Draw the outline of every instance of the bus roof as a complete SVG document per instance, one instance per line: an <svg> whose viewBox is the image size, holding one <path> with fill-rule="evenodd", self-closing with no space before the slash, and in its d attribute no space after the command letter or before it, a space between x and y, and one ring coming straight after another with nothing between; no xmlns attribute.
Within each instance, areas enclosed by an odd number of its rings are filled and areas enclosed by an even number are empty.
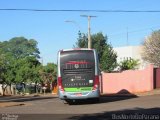
<svg viewBox="0 0 160 120"><path fill-rule="evenodd" d="M67 51L80 50L94 50L96 49L84 48L74 48L72 49L64 49L60 50L60 52Z"/></svg>

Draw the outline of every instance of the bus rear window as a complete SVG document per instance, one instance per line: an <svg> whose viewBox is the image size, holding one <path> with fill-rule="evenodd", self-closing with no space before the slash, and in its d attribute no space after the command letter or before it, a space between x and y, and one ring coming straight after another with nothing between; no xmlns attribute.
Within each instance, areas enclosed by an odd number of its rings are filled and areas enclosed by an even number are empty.
<svg viewBox="0 0 160 120"><path fill-rule="evenodd" d="M65 51L61 52L61 56L60 61L61 59L60 63L63 64L94 64L95 62L94 58L94 54L93 51L89 50L76 50L72 51Z"/></svg>
<svg viewBox="0 0 160 120"><path fill-rule="evenodd" d="M94 73L95 61L94 56L94 52L92 51L86 50L88 51L82 50L84 51L80 50L82 51L73 50L75 51L66 51L61 53L60 63L61 71L62 73L67 74L81 74L90 73Z"/></svg>

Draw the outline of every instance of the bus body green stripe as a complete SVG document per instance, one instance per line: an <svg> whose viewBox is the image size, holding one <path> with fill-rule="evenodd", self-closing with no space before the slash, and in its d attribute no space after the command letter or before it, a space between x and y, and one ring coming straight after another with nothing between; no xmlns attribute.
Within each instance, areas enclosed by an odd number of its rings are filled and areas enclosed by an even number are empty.
<svg viewBox="0 0 160 120"><path fill-rule="evenodd" d="M65 88L63 89L67 92L78 92L91 91L92 89L92 87L81 87L77 88Z"/></svg>

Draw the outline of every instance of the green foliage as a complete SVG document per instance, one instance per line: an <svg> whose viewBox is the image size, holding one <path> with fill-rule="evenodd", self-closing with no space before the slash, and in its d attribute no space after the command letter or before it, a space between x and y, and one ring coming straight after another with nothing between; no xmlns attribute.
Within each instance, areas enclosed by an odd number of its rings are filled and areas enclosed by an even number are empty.
<svg viewBox="0 0 160 120"><path fill-rule="evenodd" d="M100 64L101 66L100 65L101 69L107 72L110 72L114 70L117 66L117 59L116 61L117 57L117 56L114 52L111 46L106 46L104 51L102 55L100 63L102 64Z"/></svg>
<svg viewBox="0 0 160 120"><path fill-rule="evenodd" d="M88 42L87 36L79 31L78 34L78 38L76 43L77 44L72 47L76 48L74 47L83 48L87 48L88 45L87 40Z"/></svg>
<svg viewBox="0 0 160 120"><path fill-rule="evenodd" d="M127 59L120 62L120 66L119 64L121 70L125 70L136 69L136 68L139 64L139 60L137 60L130 58L132 59Z"/></svg>
<svg viewBox="0 0 160 120"><path fill-rule="evenodd" d="M48 63L46 66L42 66L38 60L36 59L39 58L39 53L40 53L37 47L37 43L35 40L31 39L29 40L23 37L15 37L8 41L0 42L0 83L3 85L9 85L13 83L17 84L18 83L28 83L26 84L34 83L37 85L42 83L49 82L51 85L53 81L56 81L57 69L57 68L56 64L52 63Z"/></svg>
<svg viewBox="0 0 160 120"><path fill-rule="evenodd" d="M42 70L41 68L41 73L45 81L52 81L52 82L57 80L57 65L53 63L49 63L45 66L43 66Z"/></svg>
<svg viewBox="0 0 160 120"><path fill-rule="evenodd" d="M56 83L57 77L57 65L53 63L49 63L46 65L41 67L40 71L39 71L41 78L42 80L43 78L43 84L48 85L49 85L48 88L49 91L52 91L52 87L53 83Z"/></svg>
<svg viewBox="0 0 160 120"><path fill-rule="evenodd" d="M14 38L13 38L8 41L3 42L2 49L3 53L8 54L15 58L16 59L23 58L27 56L36 56L34 57L39 58L39 55L40 53L37 47L37 43L36 41L32 39L28 40L26 38L22 37L16 37Z"/></svg>
<svg viewBox="0 0 160 120"><path fill-rule="evenodd" d="M11 84L12 80L13 82L15 77L14 74L15 74L13 64L14 66L14 62L12 58L11 57L11 56L5 54L1 54L0 57L0 75L1 83L4 84Z"/></svg>
<svg viewBox="0 0 160 120"><path fill-rule="evenodd" d="M0 83L1 81L2 85L5 84L10 85L11 83L32 82L36 83L41 81L41 79L39 73L39 69L40 64L37 58L39 58L39 53L40 53L37 47L37 43L36 41L32 39L28 40L26 38L22 37L15 37L8 41L0 42Z"/></svg>
<svg viewBox="0 0 160 120"><path fill-rule="evenodd" d="M5 78L5 74L7 70L6 65L6 58L4 54L0 54L0 83L2 83L6 80L4 80Z"/></svg>
<svg viewBox="0 0 160 120"><path fill-rule="evenodd" d="M91 37L92 41L92 48L96 49L96 50L98 53L98 55L100 63L100 69L104 71L110 72L116 68L117 66L117 62L116 60L117 56L113 49L111 45L107 43L107 38L108 40L107 36L105 36L100 32L95 34L94 33ZM86 48L87 48L88 42L87 44L88 40L86 36L88 36L79 32L78 41L77 41L75 46L73 47Z"/></svg>
<svg viewBox="0 0 160 120"><path fill-rule="evenodd" d="M36 60L36 58L31 56L29 57L28 57L21 59L17 60L16 65L15 63L16 71L16 77L15 79L16 83L26 82L29 83L34 82L32 83L37 83L41 82L41 79L39 75L40 64L38 60Z"/></svg>

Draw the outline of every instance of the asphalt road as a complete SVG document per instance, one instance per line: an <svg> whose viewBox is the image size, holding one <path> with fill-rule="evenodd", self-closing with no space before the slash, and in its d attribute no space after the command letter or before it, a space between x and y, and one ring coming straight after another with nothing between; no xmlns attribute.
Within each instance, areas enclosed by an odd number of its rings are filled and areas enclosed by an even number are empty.
<svg viewBox="0 0 160 120"><path fill-rule="evenodd" d="M1 113L0 119L5 120L5 118L10 117L15 118L15 120L32 120L30 119L38 120L65 119L70 119L83 120L94 119L98 120L105 119L103 120L118 119L134 119L132 118L139 119L160 119L160 95L150 95L148 96L144 96L138 97L134 96L123 96L119 96L101 97L99 103L95 103L90 101L79 101L72 105L65 104L60 100L56 97L52 96L40 97L33 97L29 99L18 99L20 100L13 99L12 103L13 102L19 103L19 104L11 106L4 107L0 107L0 115Z"/></svg>

